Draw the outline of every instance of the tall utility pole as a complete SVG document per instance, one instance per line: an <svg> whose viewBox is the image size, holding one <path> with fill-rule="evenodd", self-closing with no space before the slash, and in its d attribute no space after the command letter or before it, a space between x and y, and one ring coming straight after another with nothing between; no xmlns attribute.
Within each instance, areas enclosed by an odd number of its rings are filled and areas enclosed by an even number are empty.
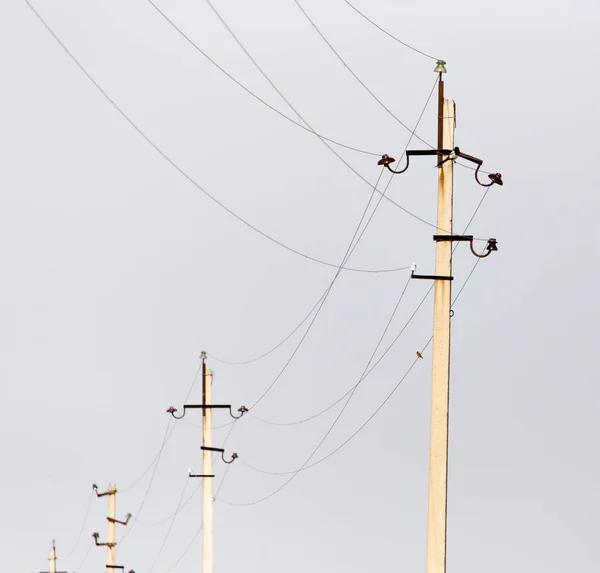
<svg viewBox="0 0 600 573"><path fill-rule="evenodd" d="M56 551L55 541L53 538L52 543L52 548L49 552L48 562L49 562L49 572L39 572L42 573L67 573L65 572L57 572L56 569L57 558Z"/></svg>
<svg viewBox="0 0 600 573"><path fill-rule="evenodd" d="M462 152L454 145L455 115L455 102L444 98L444 84L442 74L446 73L445 62L440 60L434 71L439 74L438 89L438 134L437 149L417 150L406 150L406 167L396 171L389 166L396 160L386 154L377 162L395 174L404 173L409 167L411 157L426 156L437 156L438 180L437 233L433 238L436 243L436 262L434 275L416 275L416 263L411 264L411 279L434 280L434 325L433 332L429 486L426 573L446 573L447 509L448 441L450 356L452 260L453 242L469 242L472 254L479 258L484 258L497 250L497 240L490 237L483 252L479 253L472 247L475 239L472 235L454 235L452 231L453 225L453 169L455 159L461 158L475 164L474 175L476 182L481 186L488 188L493 185L503 185L501 173L487 173L490 183L478 179L483 160ZM417 357L422 358L421 353L417 351Z"/></svg>
<svg viewBox="0 0 600 573"><path fill-rule="evenodd" d="M109 485L107 491L103 493L99 493L96 484L92 485L96 493L97 497L101 497L108 496L108 514L107 518L108 524L108 541L104 543L98 543L99 533L93 533L92 536L94 537L96 546L107 546L107 552L106 573L114 573L114 569L124 569L124 567L115 564L116 544L117 546L115 531L117 523L126 526L131 518L131 514L127 513L125 521L120 521L116 519L116 499L117 489L115 485Z"/></svg>
<svg viewBox="0 0 600 573"><path fill-rule="evenodd" d="M214 452L220 453L222 461L227 464L232 463L238 457L237 453L232 453L230 460L225 459L223 448L216 448L212 446L212 414L215 409L221 409L228 410L234 421L240 418L249 410L243 406L238 409L239 415L234 415L231 404L212 404L212 386L213 372L206 367L207 356L205 351L201 352L202 398L202 404L184 404L182 413L178 415L178 410L172 406L168 408L167 413L171 414L175 419L183 419L188 409L202 409L202 452L203 472L195 475L191 467L189 469L189 478L202 478L202 494L203 500L202 523L202 573L214 573L213 526L213 483L214 477L212 456Z"/></svg>
<svg viewBox="0 0 600 573"><path fill-rule="evenodd" d="M203 523L202 544L202 573L214 573L213 530L213 489L212 436L212 371L206 368L206 356L203 352L202 359L202 373L203 405L202 414L203 448L202 452L203 460L203 467L202 498Z"/></svg>
<svg viewBox="0 0 600 573"><path fill-rule="evenodd" d="M449 388L450 360L450 344L451 280L437 279L434 284L434 319L432 357L432 376L428 519L427 552L426 573L446 573L447 497ZM441 235L452 235L453 211L453 161L446 161L439 155L440 165L438 172L437 232ZM441 70L439 76L438 117L438 149L454 150L455 113L455 101L444 99L444 84ZM452 241L437 240L436 245L435 277L452 277Z"/></svg>

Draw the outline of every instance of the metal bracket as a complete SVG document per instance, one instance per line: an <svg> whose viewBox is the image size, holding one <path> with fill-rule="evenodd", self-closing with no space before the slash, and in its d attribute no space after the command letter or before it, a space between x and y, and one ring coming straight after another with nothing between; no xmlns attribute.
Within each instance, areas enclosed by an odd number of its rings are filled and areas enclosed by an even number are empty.
<svg viewBox="0 0 600 573"><path fill-rule="evenodd" d="M92 535L92 536L95 540L95 542L96 546L100 546L115 547L116 545L116 543L105 542L101 543L98 542L99 534L100 533L94 532Z"/></svg>
<svg viewBox="0 0 600 573"><path fill-rule="evenodd" d="M232 406L228 404L224 405L213 404L209 405L197 404L189 404L183 406L183 413L180 415L176 415L177 409L171 406L166 412L171 414L175 419L181 419L185 416L187 409L200 409L204 411L210 409L210 410L219 409L228 409L231 417L235 419L241 418L248 410L245 406L241 406L237 411L240 413L237 417L233 412Z"/></svg>
<svg viewBox="0 0 600 573"><path fill-rule="evenodd" d="M131 518L133 514L129 513L125 515L127 516L126 517L125 521L121 521L114 518L108 517L107 518L108 521L112 523L117 523L126 526Z"/></svg>
<svg viewBox="0 0 600 573"><path fill-rule="evenodd" d="M101 493L98 492L98 486L95 484L93 484L92 487L96 494L99 498L104 496L112 494L117 493L116 487L114 491L112 491L108 490L108 491Z"/></svg>
<svg viewBox="0 0 600 573"><path fill-rule="evenodd" d="M452 241L461 242L469 242L471 251L477 258L484 258L488 256L493 252L498 251L497 240L494 238L489 238L485 250L481 254L476 252L473 245L474 241L474 237L471 235L434 235L433 238L436 242Z"/></svg>
<svg viewBox="0 0 600 573"><path fill-rule="evenodd" d="M479 180L479 171L483 163L481 159L461 152L458 146L452 150L444 149L418 150L410 150L406 151L406 166L402 169L396 172L389 165L397 160L385 154L381 158L378 162L378 165L383 165L390 171L395 174L399 174L403 173L408 169L411 156L446 156L446 158L439 162L436 166L439 168L448 161L453 161L459 157L476 164L475 174L475 178L478 184L484 187L490 187L495 184L502 186L503 184L502 175L499 173L489 173L488 178L492 181L489 183L484 183Z"/></svg>
<svg viewBox="0 0 600 573"><path fill-rule="evenodd" d="M238 458L238 454L234 452L231 456L231 460L226 460L224 454L225 450L221 448L218 448L201 446L201 450L205 451L209 451L220 452L221 454L222 461L227 464L230 464Z"/></svg>
<svg viewBox="0 0 600 573"><path fill-rule="evenodd" d="M124 566L114 565L106 565L107 568L114 569L119 569L124 570Z"/></svg>
<svg viewBox="0 0 600 573"><path fill-rule="evenodd" d="M414 279L440 280L447 281L452 281L454 277L450 276L426 275L417 275L413 273L411 273L411 278Z"/></svg>

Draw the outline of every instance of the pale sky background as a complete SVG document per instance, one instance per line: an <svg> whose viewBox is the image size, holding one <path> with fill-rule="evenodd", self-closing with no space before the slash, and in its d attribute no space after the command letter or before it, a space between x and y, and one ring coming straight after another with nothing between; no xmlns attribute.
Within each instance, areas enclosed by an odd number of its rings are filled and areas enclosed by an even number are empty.
<svg viewBox="0 0 600 573"><path fill-rule="evenodd" d="M117 563L138 573L200 571L200 537L173 569L200 526L201 501L199 493L180 511L152 570L185 484L184 500L195 490L186 468L200 468L200 429L181 421L166 445L149 491L150 473L130 488L155 457L165 434L168 405L180 407L198 368L201 349L227 360L246 360L264 353L288 335L320 297L336 270L302 258L257 235L199 192L136 133L80 71L21 0L0 1L0 238L2 261L0 340L2 351L0 546L7 572L46 572L51 539L56 537L60 571L102 572L106 550L90 546L93 530L106 540L106 498L93 499L84 524L92 483L118 486L117 513L138 516L119 549ZM505 186L492 188L469 230L478 237L497 237L500 251L480 263L456 306L453 323L449 498L448 571L456 573L597 572L600 555L599 375L597 326L600 243L598 237L598 79L600 6L591 0L508 2L355 0L356 6L399 38L448 62L445 94L457 102L456 144L504 176ZM313 257L339 264L371 191L314 136L277 116L212 67L144 0L34 0L35 7L92 76L158 146L206 190L265 233ZM245 507L215 503L215 559L217 572L299 573L425 570L430 374L428 351L384 408L348 445L263 503ZM215 7L278 87L320 133L357 148L400 156L409 135L348 73L291 0L214 0ZM301 419L326 407L356 383L409 276L406 271L378 274L343 272L294 360L254 414L281 423ZM414 125L435 80L434 62L401 46L363 20L343 0L299 1L353 70L404 123ZM270 471L298 469L334 420L337 408L310 422L290 427L266 425L249 416L236 425L226 446L241 457L231 468L218 497L233 503L253 502L277 488L287 477L258 474L242 462ZM348 265L375 270L418 263L420 272L434 271L433 230L384 200ZM334 450L368 418L404 374L431 334L432 302L430 297L380 366L366 379L315 459ZM160 0L159 6L220 65L276 108L297 119L242 52L204 0ZM293 352L301 332L262 361L231 367L212 360L215 402L249 405L267 388ZM389 197L427 221L435 220L436 170L424 159L391 183ZM468 170L455 169L455 231L461 232L484 192ZM430 285L424 281L411 281L383 346L396 336ZM338 150L369 182L378 179L377 157ZM455 294L476 261L463 244L455 256ZM433 99L418 133L434 144L436 111ZM227 436L226 428L215 431L216 446ZM202 399L197 383L190 402ZM216 465L219 480L226 466Z"/></svg>

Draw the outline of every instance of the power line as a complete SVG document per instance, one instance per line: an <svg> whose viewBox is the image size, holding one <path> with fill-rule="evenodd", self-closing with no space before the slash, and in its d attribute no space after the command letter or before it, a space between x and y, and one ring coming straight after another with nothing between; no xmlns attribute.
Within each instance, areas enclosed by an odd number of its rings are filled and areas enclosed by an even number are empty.
<svg viewBox="0 0 600 573"><path fill-rule="evenodd" d="M396 385L374 412L367 419L349 438L334 450L311 466L316 465L327 459L333 455L352 440L379 412L391 398L415 366L419 359L417 357ZM252 502L246 503L235 503L220 499L221 502L234 506L249 506L258 504L272 497L289 484L306 466L306 461L303 466L294 472L292 476L279 487L268 495ZM478 258L454 300L452 304L454 305L462 292L471 278L481 259ZM422 347L421 353L428 347L434 337L430 337L426 344Z"/></svg>
<svg viewBox="0 0 600 573"><path fill-rule="evenodd" d="M380 99L350 67L331 43L321 31L314 21L300 4L298 0L294 0L294 2L299 9L325 43L348 71L354 78L369 94L393 119L410 132L412 130ZM416 138L427 145L429 145L425 140L415 133L412 133Z"/></svg>
<svg viewBox="0 0 600 573"><path fill-rule="evenodd" d="M310 127L303 118L301 118L306 125L301 124L278 110L248 88L223 68L201 48L171 19L151 0L147 0L152 6L185 40L214 66L222 72L227 77L250 95L263 104L269 109L290 122L304 130L316 136L320 139L350 150L372 156L381 156L381 153L363 150L340 142L322 135ZM474 169L470 166L456 161L456 164L469 169ZM433 148L433 146L420 138L428 147ZM480 169L481 173L487 174L487 171ZM377 271L380 272L390 272L395 269L390 269L387 271ZM412 49L414 48L405 44ZM357 173L358 177L362 177ZM411 212L407 214L413 215Z"/></svg>
<svg viewBox="0 0 600 573"><path fill-rule="evenodd" d="M78 545L82 535L88 518L91 505L94 495L94 491L92 490L89 497L82 524L75 542L71 550L66 558L68 560L72 556L76 549Z"/></svg>
<svg viewBox="0 0 600 573"><path fill-rule="evenodd" d="M347 0L342 0L350 7L367 21L370 23L382 32L397 42L413 51L422 55L432 60L436 61L439 59L424 52L401 40L380 26L368 17Z"/></svg>
<svg viewBox="0 0 600 573"><path fill-rule="evenodd" d="M149 568L148 573L152 573L160 557L169 538L174 524L178 514L182 505L182 501L190 479L186 476L183 489L182 490L178 502L176 511L173 515L165 536L156 555L154 560Z"/></svg>
<svg viewBox="0 0 600 573"><path fill-rule="evenodd" d="M395 316L401 302L412 279L410 275L397 301L385 327L363 371L360 376L358 381L348 393L348 397L345 403L326 433L303 466L299 470L285 473L297 473L306 469L308 462L320 448L330 434L333 429L337 424L353 397L361 383L364 381L366 373L384 339ZM249 467L253 467L243 461L241 461Z"/></svg>
<svg viewBox="0 0 600 573"><path fill-rule="evenodd" d="M382 201L387 196L387 192L393 178L393 174L389 179L384 191L380 195L379 199L357 239L356 236L360 228L379 183L383 170L382 170L372 192L368 202L344 257L338 270L331 283L318 303L318 307L304 334L288 360L282 369L272 383L254 403L250 408L251 411L261 401L277 382L295 356L317 318L332 288L340 273L342 265L345 265L352 255L370 224ZM404 156L427 108L435 88L435 84L429 94L408 140L401 155Z"/></svg>
<svg viewBox="0 0 600 573"><path fill-rule="evenodd" d="M151 5L179 34L198 52L227 77L255 99L283 118L304 130L329 142L352 151L372 156L382 156L378 153L364 150L348 145L322 135L291 118L277 109L248 88L228 72L211 57L201 48L156 5L153 0L147 0Z"/></svg>
<svg viewBox="0 0 600 573"><path fill-rule="evenodd" d="M336 273L323 296L313 317L303 335L288 359L273 381L250 407L250 411L257 406L272 389L281 377L299 350L304 341L308 335L321 311L331 291L341 272L341 268L349 259L354 249L362 237L362 233L359 237L355 244L354 242L360 229L374 195L373 191L364 209L360 220L356 228L353 236ZM375 190L383 173L383 168L373 189ZM363 233L367 229L364 226Z"/></svg>
<svg viewBox="0 0 600 573"><path fill-rule="evenodd" d="M83 567L86 562L91 549L94 544L95 543L91 542L90 543L82 560L79 565L75 570L74 568L74 573L81 573L81 571Z"/></svg>
<svg viewBox="0 0 600 573"><path fill-rule="evenodd" d="M180 555L175 563L168 569L166 573L171 573L175 568L187 554L202 531L202 523L188 544L188 545L181 555ZM231 465L227 465L225 471L218 487L215 493L215 499L217 499L221 489L227 477ZM231 434L231 430L228 435L224 441L222 447L224 447Z"/></svg>
<svg viewBox="0 0 600 573"><path fill-rule="evenodd" d="M236 219L261 236L286 250L306 259L330 267L338 268L338 265L311 256L289 246L263 231L236 213L205 189L162 150L128 115L108 94L90 74L56 34L39 13L32 5L29 0L24 0L45 28L65 51L68 56L72 61L113 107L147 143L168 163L198 190ZM405 267L390 269L368 269L346 268L342 269L348 271L368 273L395 272Z"/></svg>
<svg viewBox="0 0 600 573"><path fill-rule="evenodd" d="M214 6L210 0L205 0L223 25L238 45L265 79L283 100L306 125L312 129L310 125L307 121L279 89L245 47ZM353 173L366 184L373 189L372 184L335 150L331 146L327 141L319 138L322 143ZM387 195L386 200L410 216L433 228L438 229L436 225L422 218L403 207ZM382 194L381 190L376 192Z"/></svg>
<svg viewBox="0 0 600 573"><path fill-rule="evenodd" d="M382 334L365 367L357 384L352 390L341 410L320 441L299 469L293 473L290 478L279 487L268 495L258 500L242 505L252 505L259 503L268 499L280 491L290 483L308 464L325 441L339 421L353 397L360 383L364 380L364 376L385 336L400 304L403 298L411 279L410 276L398 300Z"/></svg>
<svg viewBox="0 0 600 573"><path fill-rule="evenodd" d="M354 385L334 402L319 412L311 416L295 422L287 423L283 423L271 422L257 417L250 412L249 415L262 422L270 425L285 426L298 425L316 418L333 408L358 387L377 367L380 363L395 345L402 335L406 330L432 291L432 287L430 287L402 328L378 359L368 369L355 385Z"/></svg>
<svg viewBox="0 0 600 573"><path fill-rule="evenodd" d="M337 278L337 273L333 281L297 326L284 338L269 350L251 359L236 362L228 361L213 357L216 361L231 365L243 365L255 362L269 355L280 347L292 337L309 318L321 303L328 295L330 289ZM389 178L385 188L362 231L359 237L346 260L352 255L358 244L372 220L388 190L394 176L392 173ZM402 152L401 157L404 156L411 142L413 136L422 119L431 99L437 83L434 83L415 125L415 129L412 132ZM377 189L378 182L375 186Z"/></svg>
<svg viewBox="0 0 600 573"><path fill-rule="evenodd" d="M248 413L249 416L265 424L279 426L287 426L298 425L315 419L333 408L343 400L357 386L355 385L327 407L312 415L297 421L284 423L271 421L258 417L251 412ZM392 349L411 322L433 289L433 284L428 290L413 313L406 322L401 330L379 358L367 372L365 378L374 370L388 353ZM465 226L463 232L464 235L468 230L479 211L489 192L489 188L487 188L469 220ZM453 253L459 246L458 244L454 246Z"/></svg>

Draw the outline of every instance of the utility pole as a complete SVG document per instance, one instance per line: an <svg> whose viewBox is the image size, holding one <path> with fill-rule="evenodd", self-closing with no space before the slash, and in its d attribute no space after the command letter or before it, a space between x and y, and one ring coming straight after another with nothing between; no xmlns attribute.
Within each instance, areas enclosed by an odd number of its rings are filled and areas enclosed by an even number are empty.
<svg viewBox="0 0 600 573"><path fill-rule="evenodd" d="M116 545L117 545L115 531L117 523L126 526L131 518L131 514L127 513L125 521L120 521L116 519L116 499L117 489L115 485L109 485L107 491L103 493L98 493L98 488L94 483L93 488L98 498L108 496L108 514L107 518L108 524L108 541L104 543L98 543L99 533L96 532L91 535L94 537L96 546L107 546L107 552L106 573L114 573L115 569L125 570L123 566L119 566L115 564Z"/></svg>
<svg viewBox="0 0 600 573"><path fill-rule="evenodd" d="M469 242L472 254L479 258L484 258L497 250L497 241L493 238L488 239L486 247L482 253L476 252L473 246L475 238L471 235L453 235L453 169L455 159L461 158L475 164L474 175L478 184L484 187L503 184L501 173L488 173L489 184L478 179L483 160L462 152L454 144L455 118L455 101L445 99L443 76L446 70L444 61L439 60L434 71L438 74L438 134L437 149L406 150L406 167L396 171L389 166L396 160L386 154L377 162L395 174L402 174L408 169L411 156L437 156L438 179L437 232L433 238L436 243L435 275L416 275L416 263L411 264L411 278L434 280L434 316L432 358L432 378L428 509L427 551L426 573L446 573L448 449L450 353L452 264L453 242ZM417 359L424 356L417 350Z"/></svg>
<svg viewBox="0 0 600 573"><path fill-rule="evenodd" d="M432 373L429 484L427 549L426 573L446 573L448 444L450 349L451 280L436 279L434 283L434 318L432 356ZM437 231L440 235L452 235L453 213L453 175L454 161L443 161L443 157L439 155L438 182ZM443 72L439 69L438 118L438 149L454 150L455 110L455 102L444 98L444 83L442 77ZM435 276L440 277L452 277L452 240L437 240L436 246Z"/></svg>
<svg viewBox="0 0 600 573"><path fill-rule="evenodd" d="M213 476L212 451L212 371L206 368L206 353L202 354L202 366L203 406L202 416L203 447L208 449L202 449L203 461L203 475L208 476ZM213 483L214 477L204 477L202 485L203 530L202 535L202 573L214 573L213 530Z"/></svg>
<svg viewBox="0 0 600 573"><path fill-rule="evenodd" d="M216 448L212 446L212 414L214 409L224 409L229 410L230 416L236 420L242 417L248 410L244 405L238 409L239 415L235 415L230 404L221 405L212 403L212 388L213 372L206 367L207 354L203 350L201 354L202 398L202 404L184 404L182 415L177 415L177 408L171 407L167 410L176 420L184 417L188 409L202 409L202 456L203 470L201 474L194 474L190 466L189 471L189 478L202 478L202 496L203 500L202 521L202 573L214 573L213 522L213 483L214 477L212 456L214 452L220 453L223 463L230 464L238 457L237 453L232 453L230 461L224 458L224 448Z"/></svg>
<svg viewBox="0 0 600 573"><path fill-rule="evenodd" d="M49 552L48 562L49 562L49 572L39 572L42 573L67 573L65 572L60 572L56 571L56 565L57 559L55 541L53 538L52 543L52 548Z"/></svg>

